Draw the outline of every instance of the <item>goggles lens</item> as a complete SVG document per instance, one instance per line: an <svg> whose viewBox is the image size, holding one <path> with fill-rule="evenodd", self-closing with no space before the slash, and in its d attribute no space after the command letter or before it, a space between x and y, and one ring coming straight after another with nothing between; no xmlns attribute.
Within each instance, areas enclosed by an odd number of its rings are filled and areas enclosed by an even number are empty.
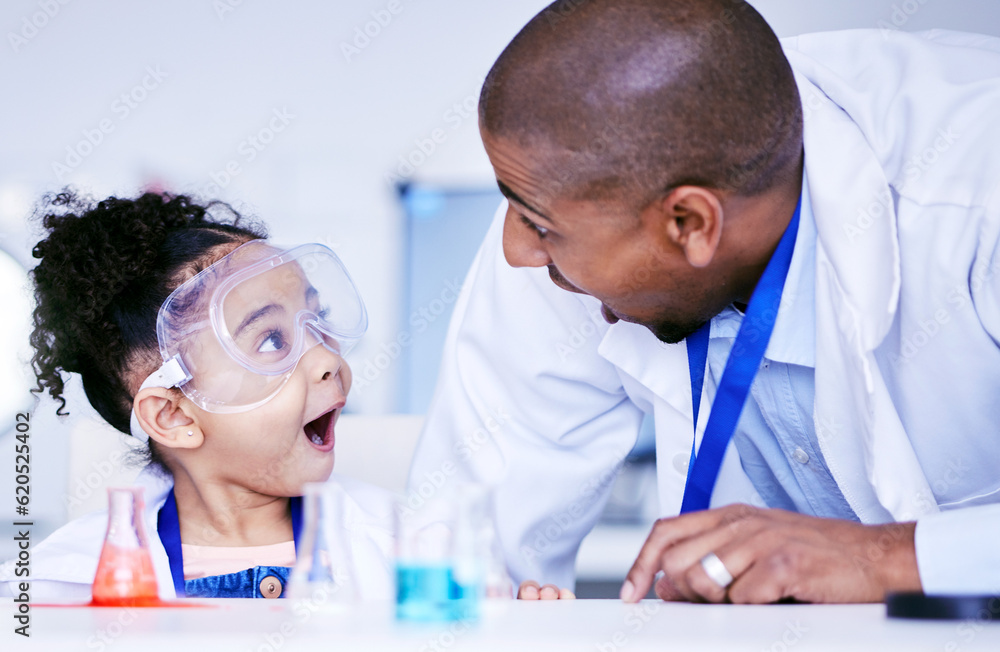
<svg viewBox="0 0 1000 652"><path fill-rule="evenodd" d="M178 288L160 308L157 329L162 358L179 357L191 378L179 387L192 401L210 412L232 412L249 410L272 398L287 381L303 354L318 343L343 356L357 341L368 327L365 307L345 267L332 251L318 243L282 250L259 240L244 244Z"/></svg>

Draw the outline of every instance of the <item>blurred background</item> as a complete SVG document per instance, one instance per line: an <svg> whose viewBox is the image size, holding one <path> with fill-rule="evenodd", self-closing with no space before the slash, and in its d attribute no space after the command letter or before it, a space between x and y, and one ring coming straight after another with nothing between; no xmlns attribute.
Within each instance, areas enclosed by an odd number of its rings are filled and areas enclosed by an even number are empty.
<svg viewBox="0 0 1000 652"><path fill-rule="evenodd" d="M38 232L27 218L40 195L70 185L99 199L112 194L130 196L149 188L223 199L265 222L278 243L322 242L336 251L349 267L367 303L372 327L349 358L357 379L348 407L358 414L424 413L433 388L444 334L458 289L500 199L477 131L476 106L480 85L492 62L517 30L548 3L538 0L354 0L346 1L182 0L140 3L123 0L8 0L0 6L0 87L5 95L0 132L0 416L0 560L12 556L14 412L32 410L32 513L36 541L65 521L75 494L69 488L70 432L75 420L94 418L75 381L69 387L69 419L57 419L51 400L36 405L28 390L26 342L30 301L24 282ZM1000 34L1000 3L992 0L759 0L752 2L781 36L844 28L921 30L937 27ZM656 510L643 497L654 494L645 481L632 479L620 492L621 520L648 520Z"/></svg>

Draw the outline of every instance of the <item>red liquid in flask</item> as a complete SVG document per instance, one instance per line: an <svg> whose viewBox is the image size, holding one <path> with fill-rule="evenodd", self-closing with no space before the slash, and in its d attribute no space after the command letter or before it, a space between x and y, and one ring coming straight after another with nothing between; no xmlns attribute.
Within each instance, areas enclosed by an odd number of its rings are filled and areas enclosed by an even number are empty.
<svg viewBox="0 0 1000 652"><path fill-rule="evenodd" d="M109 489L109 525L92 588L93 605L138 606L158 603L158 588L146 537L142 522L143 501L141 488Z"/></svg>
<svg viewBox="0 0 1000 652"><path fill-rule="evenodd" d="M158 601L158 588L149 552L144 549L125 549L106 544L103 548L92 590L94 603L104 605L128 605L133 606Z"/></svg>

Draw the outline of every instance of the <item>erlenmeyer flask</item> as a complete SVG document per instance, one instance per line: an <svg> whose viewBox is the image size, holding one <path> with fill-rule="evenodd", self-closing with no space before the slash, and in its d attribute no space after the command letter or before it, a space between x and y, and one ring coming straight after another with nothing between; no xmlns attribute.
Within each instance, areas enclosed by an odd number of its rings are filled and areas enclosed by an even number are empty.
<svg viewBox="0 0 1000 652"><path fill-rule="evenodd" d="M94 604L135 606L158 601L158 589L142 518L144 501L142 487L109 488L109 518L107 531L92 589Z"/></svg>
<svg viewBox="0 0 1000 652"><path fill-rule="evenodd" d="M353 604L360 599L361 592L357 584L350 534L343 523L346 506L346 492L335 482L322 483L307 483L303 489L303 530L297 552L296 563L289 580L290 597L294 599L309 599L320 603L341 604Z"/></svg>
<svg viewBox="0 0 1000 652"><path fill-rule="evenodd" d="M473 483L456 483L433 496L403 499L397 505L396 517L397 619L408 621L475 621L479 618L481 601L485 597L511 597L511 588L502 555L498 554L492 516L492 493L488 487Z"/></svg>

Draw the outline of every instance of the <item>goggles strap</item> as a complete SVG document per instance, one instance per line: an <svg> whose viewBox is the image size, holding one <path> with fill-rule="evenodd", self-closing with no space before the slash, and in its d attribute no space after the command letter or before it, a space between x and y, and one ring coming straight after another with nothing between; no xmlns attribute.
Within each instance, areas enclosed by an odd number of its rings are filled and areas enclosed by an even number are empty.
<svg viewBox="0 0 1000 652"><path fill-rule="evenodd" d="M154 372L144 380L138 391L150 387L173 388L192 378L183 365L179 358L175 355L164 363ZM133 407L130 419L130 429L132 436L144 443L149 440L149 436L141 426Z"/></svg>

